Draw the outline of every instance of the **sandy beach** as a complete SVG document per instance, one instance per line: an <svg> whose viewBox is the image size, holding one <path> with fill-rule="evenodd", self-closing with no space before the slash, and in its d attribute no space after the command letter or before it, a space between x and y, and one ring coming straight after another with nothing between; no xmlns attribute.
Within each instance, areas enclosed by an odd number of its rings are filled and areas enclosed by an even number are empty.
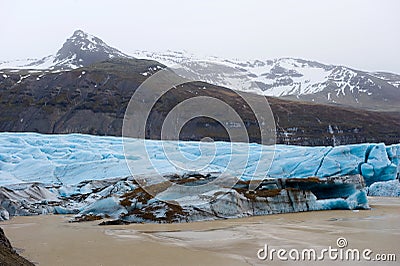
<svg viewBox="0 0 400 266"><path fill-rule="evenodd" d="M26 217L15 217L11 220L0 224L20 254L39 265L204 265L259 265L282 264L280 260L268 261L257 259L257 251L267 243L269 247L289 249L321 249L329 246L336 247L336 240L340 237L345 237L349 248L370 249L377 253L393 253L397 255L397 261L400 259L399 247L400 231L400 198L370 198L371 210L349 211L341 210L285 214L206 222L174 224L135 224L116 226L98 226L99 221L80 223L68 223L70 217L53 215ZM338 265L344 261L324 261L324 264ZM284 264L299 264L295 260ZM347 262L352 265L366 262ZM393 266L397 262L387 262Z"/></svg>

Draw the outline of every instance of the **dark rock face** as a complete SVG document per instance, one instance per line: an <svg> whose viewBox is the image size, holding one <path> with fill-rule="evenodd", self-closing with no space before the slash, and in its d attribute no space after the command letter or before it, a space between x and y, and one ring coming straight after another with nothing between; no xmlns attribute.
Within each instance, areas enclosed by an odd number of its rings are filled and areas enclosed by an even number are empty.
<svg viewBox="0 0 400 266"><path fill-rule="evenodd" d="M130 98L138 86L150 75L165 66L154 61L131 59L113 59L75 70L55 73L40 72L36 73L17 73L11 72L0 76L0 131L27 131L45 133L85 133L99 135L121 135L123 117ZM400 113L378 112L302 102L268 98L275 120L277 132L277 143L301 145L333 145L371 142L398 143L400 139ZM166 116L174 106L187 99L199 96L208 96L222 100L237 111L244 121L251 142L260 142L260 132L254 114L246 107L246 103L233 91L201 82L192 82L171 90L158 101L149 116L147 138L159 139L161 126ZM192 120L186 124L180 134L181 140L199 140L205 137L211 137L216 140L229 141L229 137L223 126L216 121L208 118L201 117ZM260 95L250 95L255 99L262 103Z"/></svg>
<svg viewBox="0 0 400 266"><path fill-rule="evenodd" d="M0 228L0 245L8 249L12 249L11 243L10 242L6 237L2 228Z"/></svg>
<svg viewBox="0 0 400 266"><path fill-rule="evenodd" d="M130 58L130 56L124 54L118 50L114 48L109 46L100 39L94 36L92 36L78 29L63 45L61 49L57 53L54 62L58 64L59 68L68 69L73 68L76 66L80 67L87 66L99 62L114 58Z"/></svg>
<svg viewBox="0 0 400 266"><path fill-rule="evenodd" d="M27 265L32 266L35 265L24 258L18 255L12 247L10 242L5 235L3 230L4 229L0 228L0 265L5 266L13 266L18 265L23 266Z"/></svg>
<svg viewBox="0 0 400 266"><path fill-rule="evenodd" d="M6 78L1 75L0 96L1 100L0 109L3 115L0 122L2 131L29 131L47 133L70 133L75 132L102 135L121 135L122 121L127 104L133 92L146 78L139 73L150 72L154 68L163 66L153 61L131 59L130 60L114 59L115 60L97 64L89 68L50 74L42 73L31 74L18 83L19 79L25 74L11 74Z"/></svg>

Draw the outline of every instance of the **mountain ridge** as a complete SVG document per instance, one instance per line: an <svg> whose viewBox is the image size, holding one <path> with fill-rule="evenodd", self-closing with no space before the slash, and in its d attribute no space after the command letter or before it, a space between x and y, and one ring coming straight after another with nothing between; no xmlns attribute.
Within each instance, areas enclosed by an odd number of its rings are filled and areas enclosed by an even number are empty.
<svg viewBox="0 0 400 266"><path fill-rule="evenodd" d="M205 77L207 82L214 83L235 89L267 96L282 97L287 99L330 104L339 104L373 110L399 110L398 105L400 98L400 75L386 72L367 72L343 66L329 65L309 60L290 58L280 58L272 60L258 60L248 61L232 60L210 57L205 59L197 58L194 55L171 51L164 53L158 53L138 51L132 56L156 60L168 66L176 64L184 64L191 61L202 60L203 66L197 70L191 62L190 67ZM220 77L216 78L212 71L204 73L204 61L213 72L217 72ZM237 87L237 80L248 80L247 86ZM231 71L224 71L224 66L229 66ZM229 82L222 84L218 84L221 80ZM229 83L230 79L234 82Z"/></svg>
<svg viewBox="0 0 400 266"><path fill-rule="evenodd" d="M396 111L400 110L398 103L400 99L400 75L386 72L368 72L344 66L324 64L314 61L289 57L270 60L235 60L216 57L201 57L185 52L172 51L160 52L136 51L128 55L108 45L100 39L81 30L77 30L65 42L55 55L50 55L38 60L33 59L4 62L0 62L0 74L5 74L9 71L43 70L52 71L65 71L88 66L95 63L114 58L138 58L158 61L169 68L178 64L194 79L203 81L220 86L228 87L235 90L266 96L280 97L286 99L349 106L370 110L389 111Z"/></svg>
<svg viewBox="0 0 400 266"><path fill-rule="evenodd" d="M80 133L121 136L122 123L127 105L136 89L145 79L163 67L159 62L142 59L119 59L115 58L75 70L52 73L31 73L24 75L20 73L8 73L5 77L0 74L0 108L2 112L0 119L0 131L17 132L62 133ZM277 143L314 146L319 145L336 145L369 142L383 142L387 144L398 143L400 139L399 132L400 124L398 112L374 112L353 108L324 105L316 103L296 102L272 97L268 98L276 124ZM160 128L166 116L174 106L187 99L199 96L207 96L222 100L236 110L246 124L250 142L260 142L260 134L253 114L245 106L242 98L231 90L202 82L192 82L171 90L159 100L148 117L150 131L146 137L150 139L160 139ZM212 119L199 118L191 121L185 125L179 138L183 140L199 140L205 137L211 137L216 140L229 141L226 131L219 123ZM260 95L247 93L247 96L258 102L265 102Z"/></svg>

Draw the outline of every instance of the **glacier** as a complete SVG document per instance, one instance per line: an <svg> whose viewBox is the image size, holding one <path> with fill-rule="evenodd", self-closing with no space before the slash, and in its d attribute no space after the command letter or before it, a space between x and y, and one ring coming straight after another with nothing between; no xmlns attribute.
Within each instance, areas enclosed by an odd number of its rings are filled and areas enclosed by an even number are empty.
<svg viewBox="0 0 400 266"><path fill-rule="evenodd" d="M107 217L126 222L157 222L202 220L299 211L335 209L357 209L368 208L367 194L373 196L399 196L400 144L387 146L381 143L375 144L369 143L330 147L312 147L281 145L262 147L258 144L240 144L237 149L232 149L233 143L221 142L212 143L215 155L206 167L199 170L186 172L173 163L164 153L165 147L161 141L132 139L133 146L146 142L147 155L133 152L126 157L137 166L136 172L142 175L154 175L154 170L146 166L145 160L149 156L158 173L186 183L196 185L213 178L213 174L224 172L229 161L234 160L229 172L237 178L234 189L222 187L202 193L195 197L181 194L170 187L155 183L158 187L156 199L147 198L134 178L125 160L123 138L86 135L82 134L48 135L33 133L0 133L0 219L7 219L11 216L54 213L59 214L76 214L80 217L91 216ZM204 143L196 142L167 142L167 148L175 147L174 153L178 153L195 163L204 151ZM272 163L266 172L255 172L262 148L274 155ZM254 178L262 183L252 195L246 189ZM192 202L204 202L201 206L191 207ZM171 199L179 205L168 203ZM217 195L221 196L215 201Z"/></svg>
<svg viewBox="0 0 400 266"><path fill-rule="evenodd" d="M38 182L46 184L55 184L72 185L84 181L130 176L131 174L125 160L122 138L118 137L108 137L79 134L51 135L32 133L0 133L0 186L31 182ZM387 146L383 144L371 144L367 143L330 147L313 147L282 145L267 147L267 151L274 152L273 162L267 174L271 178L304 178L312 176L321 177L361 174L369 187L373 182L394 180L398 178L400 170L400 144ZM246 149L234 149L238 153L230 154L232 150L231 143L223 142L216 142L215 158L210 162L207 168L202 170L204 173L224 171L229 160L234 160L238 157L248 159L245 170L240 178L248 181L254 171L254 165L260 157L260 144L249 143L250 154ZM161 174L173 174L180 170L167 159L164 153L164 147L160 141L146 140L148 154L153 155L154 165ZM201 154L199 142L181 142L177 144L181 153L193 160ZM129 154L128 159L136 162L139 168L148 155L144 154ZM151 173L151 169L137 169L142 174ZM133 140L140 144L144 140ZM266 176L257 176L253 178L263 178ZM233 169L241 173L242 169ZM177 174L186 174L182 172Z"/></svg>

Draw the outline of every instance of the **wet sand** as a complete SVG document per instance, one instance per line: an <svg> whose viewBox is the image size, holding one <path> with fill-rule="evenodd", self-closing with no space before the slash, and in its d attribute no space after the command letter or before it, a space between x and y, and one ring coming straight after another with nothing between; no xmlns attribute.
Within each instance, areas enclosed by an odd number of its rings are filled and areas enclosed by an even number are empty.
<svg viewBox="0 0 400 266"><path fill-rule="evenodd" d="M272 261L264 261L257 259L257 251L266 244L272 248L298 249L336 247L337 237L345 237L349 248L363 249L368 248L376 252L397 254L397 262L387 262L391 265L397 264L400 259L400 198L370 198L371 210L349 211L338 210L274 215L206 222L175 224L136 224L116 226L98 226L99 221L80 223L68 223L70 217L53 215L29 217L15 217L10 221L0 223L12 243L19 251L21 255L40 265L186 265L270 265ZM330 261L323 264L337 265L344 262ZM272 264L282 264L282 261L273 261ZM288 264L303 264L303 262L292 262Z"/></svg>

